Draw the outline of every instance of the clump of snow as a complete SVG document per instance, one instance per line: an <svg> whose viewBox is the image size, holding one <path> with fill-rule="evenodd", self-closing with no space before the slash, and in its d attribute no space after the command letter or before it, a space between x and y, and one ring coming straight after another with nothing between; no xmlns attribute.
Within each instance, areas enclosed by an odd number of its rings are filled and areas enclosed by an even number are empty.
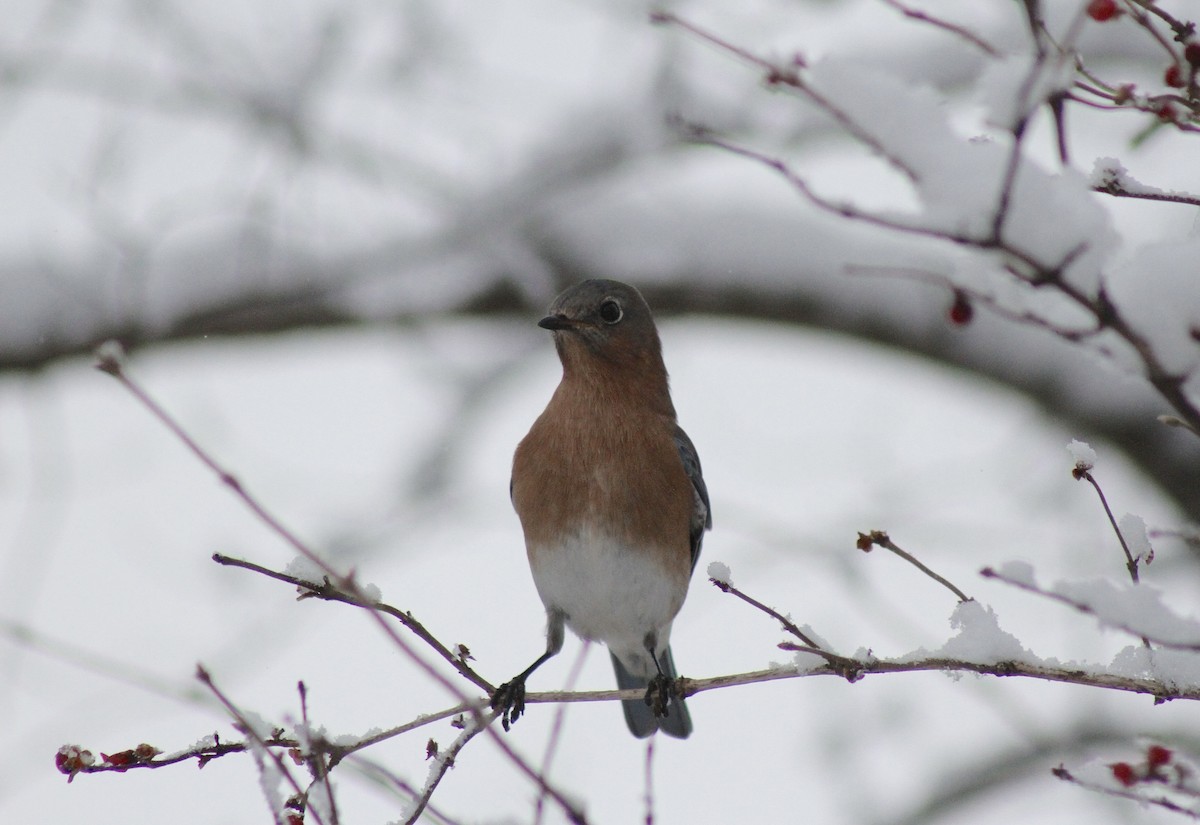
<svg viewBox="0 0 1200 825"><path fill-rule="evenodd" d="M294 557L284 568L283 572L287 575L310 582L317 583L322 582L326 574L314 561L304 555Z"/></svg>
<svg viewBox="0 0 1200 825"><path fill-rule="evenodd" d="M1066 447L1067 451L1071 454L1077 469L1084 470L1090 470L1095 467L1096 459L1096 454L1094 450L1088 443L1075 439L1070 442Z"/></svg>
<svg viewBox="0 0 1200 825"><path fill-rule="evenodd" d="M957 635L948 640L939 652L948 657L981 664L994 664L1004 661L1033 659L1032 655L1019 641L1016 637L1000 628L997 616L992 608L973 600L959 603L951 616L950 625L959 631Z"/></svg>
<svg viewBox="0 0 1200 825"><path fill-rule="evenodd" d="M360 734L352 734L346 733L328 737L328 741L335 746L340 747L351 747L360 743L360 742L372 739L382 733L384 729L377 727L372 727Z"/></svg>
<svg viewBox="0 0 1200 825"><path fill-rule="evenodd" d="M1109 157L1102 157L1095 160L1089 182L1092 187L1106 191L1127 193L1131 195L1190 198L1195 196L1190 193L1178 190L1166 190L1143 183L1131 176L1119 160Z"/></svg>
<svg viewBox="0 0 1200 825"><path fill-rule="evenodd" d="M998 575L1016 584L1031 587L1036 587L1036 578L1034 569L1028 562L1013 560L1004 563L995 569Z"/></svg>
<svg viewBox="0 0 1200 825"><path fill-rule="evenodd" d="M820 655L805 651L795 651L791 664L771 663L771 669L781 671L794 672L802 674L818 671L828 665L828 661Z"/></svg>
<svg viewBox="0 0 1200 825"><path fill-rule="evenodd" d="M279 726L268 721L258 713L253 711L242 711L240 715L242 720L249 728L247 741L258 739L261 740L269 740L279 728Z"/></svg>
<svg viewBox="0 0 1200 825"><path fill-rule="evenodd" d="M1141 517L1134 514L1127 513L1121 517L1118 524L1120 531L1126 542L1132 555L1136 558L1148 562L1153 558L1153 549L1150 543L1145 522Z"/></svg>
<svg viewBox="0 0 1200 825"><path fill-rule="evenodd" d="M1196 289L1194 261L1200 260L1200 239L1155 242L1137 249L1117 266L1112 268L1106 286L1110 298L1123 317L1148 344L1163 371L1186 376L1200 366L1200 344L1192 334L1200 328L1200 290Z"/></svg>
<svg viewBox="0 0 1200 825"><path fill-rule="evenodd" d="M1117 654L1110 666L1110 672L1115 675L1138 679L1155 679L1176 690L1200 691L1200 654L1192 652L1169 649L1153 649L1139 644L1126 647Z"/></svg>
<svg viewBox="0 0 1200 825"><path fill-rule="evenodd" d="M1126 183L1132 181L1120 160L1112 157L1100 157L1095 159L1092 171L1089 177L1089 184L1094 187L1108 189L1112 188L1125 189Z"/></svg>
<svg viewBox="0 0 1200 825"><path fill-rule="evenodd" d="M115 375L121 371L126 361L126 353L123 346L119 341L111 339L103 342L94 350L95 366L102 371Z"/></svg>
<svg viewBox="0 0 1200 825"><path fill-rule="evenodd" d="M1019 661L1029 663L1040 663L1040 659L1027 650L1014 635L1000 628L996 614L991 608L974 600L968 600L957 605L950 618L950 625L959 632L938 649L931 651L922 648L897 658L901 662L914 661L930 658L945 658L985 665L992 665L1008 661Z"/></svg>
<svg viewBox="0 0 1200 825"><path fill-rule="evenodd" d="M1051 591L1079 604L1086 605L1102 624L1118 628L1165 643L1179 645L1200 645L1200 620L1181 617L1164 604L1162 591L1152 585L1144 583L1116 582L1105 579L1085 581L1057 583Z"/></svg>
<svg viewBox="0 0 1200 825"><path fill-rule="evenodd" d="M1015 176L1010 174L1011 150L1007 142L976 140L955 130L943 100L937 93L850 60L830 57L813 64L805 75L810 86L833 104L856 136L902 171L916 190L920 203L918 213L884 214L883 219L984 244L994 235L998 213L1004 202L1003 240L1035 263L1039 269L1058 272L1073 286L1089 294L1100 284L1100 274L1119 243L1109 213L1098 203L1086 176L1068 168L1052 172L1024 157ZM1019 90L992 91L996 99L1003 97L1016 109L1039 104L1037 96L1062 86L1070 66L1052 66L1047 62L1023 97ZM977 287L982 279L977 255L973 263L958 273L964 283ZM1021 85L1033 67L1016 79Z"/></svg>
<svg viewBox="0 0 1200 825"><path fill-rule="evenodd" d="M726 564L714 561L709 563L706 571L709 578L726 585L733 586L730 569Z"/></svg>

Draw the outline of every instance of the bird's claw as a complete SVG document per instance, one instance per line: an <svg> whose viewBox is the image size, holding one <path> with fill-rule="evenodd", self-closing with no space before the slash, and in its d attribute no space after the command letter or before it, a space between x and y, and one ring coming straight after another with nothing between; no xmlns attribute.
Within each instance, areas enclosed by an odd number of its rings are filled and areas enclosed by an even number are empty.
<svg viewBox="0 0 1200 825"><path fill-rule="evenodd" d="M645 704L650 707L655 717L664 717L668 715L669 703L673 688L672 680L660 673L650 679L644 700Z"/></svg>
<svg viewBox="0 0 1200 825"><path fill-rule="evenodd" d="M502 725L505 731L523 715L525 708L525 685L523 680L515 679L499 686L493 694L490 700L490 707L494 710L500 712Z"/></svg>

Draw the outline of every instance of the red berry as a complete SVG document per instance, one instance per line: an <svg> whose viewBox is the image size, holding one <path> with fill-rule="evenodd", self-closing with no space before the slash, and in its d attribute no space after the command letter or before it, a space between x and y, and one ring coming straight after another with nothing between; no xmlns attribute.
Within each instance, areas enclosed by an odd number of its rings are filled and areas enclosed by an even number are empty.
<svg viewBox="0 0 1200 825"><path fill-rule="evenodd" d="M1200 42L1192 41L1185 46L1184 53L1184 57L1191 65L1195 66L1200 65Z"/></svg>
<svg viewBox="0 0 1200 825"><path fill-rule="evenodd" d="M1119 15L1121 12L1115 0L1091 0L1087 8L1088 15L1098 22L1105 22Z"/></svg>
<svg viewBox="0 0 1200 825"><path fill-rule="evenodd" d="M1183 72L1178 64L1173 64L1168 66L1164 73L1164 81L1167 86L1175 88L1182 88L1188 84Z"/></svg>
<svg viewBox="0 0 1200 825"><path fill-rule="evenodd" d="M1152 769L1167 765L1172 760L1172 751L1169 749L1160 745L1151 745L1147 750L1147 763Z"/></svg>
<svg viewBox="0 0 1200 825"><path fill-rule="evenodd" d="M1176 111L1174 106L1169 102L1164 101L1157 106L1154 111L1158 118L1162 121L1168 123L1172 123L1176 121Z"/></svg>
<svg viewBox="0 0 1200 825"><path fill-rule="evenodd" d="M1137 782L1137 778L1132 766L1124 762L1118 762L1109 766L1115 779L1124 786L1128 787L1133 785Z"/></svg>
<svg viewBox="0 0 1200 825"><path fill-rule="evenodd" d="M952 304L948 311L949 320L956 326L964 326L970 323L973 319L974 309L968 297L965 293L956 290L954 294L954 299Z"/></svg>

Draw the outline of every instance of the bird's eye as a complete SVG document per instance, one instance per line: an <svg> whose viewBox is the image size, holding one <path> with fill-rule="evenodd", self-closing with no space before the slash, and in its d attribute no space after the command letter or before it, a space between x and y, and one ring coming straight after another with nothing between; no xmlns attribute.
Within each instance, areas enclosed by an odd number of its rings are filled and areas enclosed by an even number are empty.
<svg viewBox="0 0 1200 825"><path fill-rule="evenodd" d="M623 318L623 311L619 303L613 299L606 299L601 304L599 308L599 314L601 319L604 323L612 325L617 323Z"/></svg>

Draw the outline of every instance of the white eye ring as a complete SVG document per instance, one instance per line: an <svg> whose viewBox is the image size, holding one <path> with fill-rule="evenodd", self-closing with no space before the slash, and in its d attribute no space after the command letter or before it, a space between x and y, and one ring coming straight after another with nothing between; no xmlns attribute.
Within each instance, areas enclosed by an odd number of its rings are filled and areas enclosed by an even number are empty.
<svg viewBox="0 0 1200 825"><path fill-rule="evenodd" d="M619 303L615 299L607 298L600 304L599 311L599 315L602 321L606 324L613 325L619 323L623 317L623 311Z"/></svg>

